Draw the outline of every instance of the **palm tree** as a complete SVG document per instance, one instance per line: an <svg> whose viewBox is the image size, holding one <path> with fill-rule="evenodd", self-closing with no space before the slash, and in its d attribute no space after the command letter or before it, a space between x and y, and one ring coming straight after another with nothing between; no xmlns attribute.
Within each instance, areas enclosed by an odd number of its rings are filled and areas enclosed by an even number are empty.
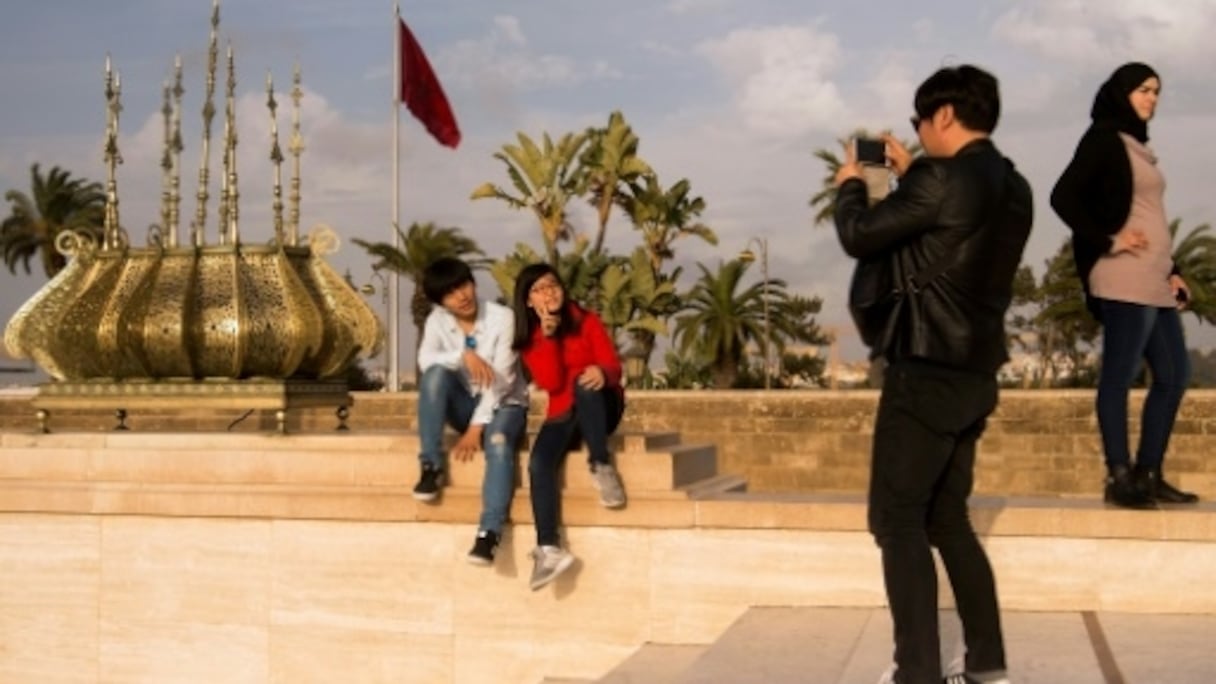
<svg viewBox="0 0 1216 684"><path fill-rule="evenodd" d="M750 263L735 259L720 264L715 274L699 262L701 276L689 292L683 296L683 314L676 317L676 335L680 352L683 356L693 355L710 365L715 387L724 388L731 387L738 376L741 362L750 343L763 347L764 335L764 301L767 283L760 281L740 291L742 278ZM776 332L789 327L780 315L788 299L785 282L779 279L770 279L767 284L770 313L769 327Z"/></svg>
<svg viewBox="0 0 1216 684"><path fill-rule="evenodd" d="M548 263L557 266L560 257L557 247L559 240L571 237L566 208L571 199L579 194L583 183L581 166L576 163L589 138L587 133L576 134L567 133L555 143L546 132L543 136L541 147L522 132L517 134L519 145L507 144L493 156L505 164L514 190L519 194L513 195L491 182L484 183L473 190L471 199L495 198L505 202L513 209L531 209L539 220Z"/></svg>
<svg viewBox="0 0 1216 684"><path fill-rule="evenodd" d="M835 176L843 162L834 151L826 148L821 148L813 151L813 156L825 163L826 171L820 189L809 199L809 205L813 208L818 208L814 221L815 225L820 225L831 222L834 216L834 209L836 193ZM875 136L864 129L857 129L850 137L837 140L839 150L854 140L860 138L871 138ZM913 143L901 140L902 144L911 152L914 158L920 155L923 150L919 143Z"/></svg>
<svg viewBox="0 0 1216 684"><path fill-rule="evenodd" d="M352 241L378 260L372 267L377 270L383 269L395 272L411 280L413 284L410 309L412 320L417 332L416 345L420 343L425 321L432 307L421 286L423 275L428 265L439 258L452 257L464 259L473 269L482 268L489 263L485 258L469 258L473 255L484 255L483 251L474 240L464 235L459 227L438 227L433 223L429 222L424 224L412 223L406 233L395 226L401 246L400 250L389 242L372 243L356 238Z"/></svg>
<svg viewBox="0 0 1216 684"><path fill-rule="evenodd" d="M653 174L649 165L637 155L639 140L618 110L610 114L607 128L588 130L589 142L579 159L583 174L583 181L591 203L597 212L598 230L592 248L593 255L601 252L612 207L623 200L622 184L627 185L635 183L639 178Z"/></svg>
<svg viewBox="0 0 1216 684"><path fill-rule="evenodd" d="M1201 321L1209 323L1216 323L1216 236L1209 233L1210 225L1205 223L1195 227L1179 242L1177 236L1182 221L1179 217L1170 222L1169 228L1172 241L1176 242L1172 258L1186 281L1192 295L1187 308Z"/></svg>
<svg viewBox="0 0 1216 684"><path fill-rule="evenodd" d="M4 197L10 205L10 214L0 225L0 245L3 249L5 266L15 275L17 264L21 263L28 275L31 271L30 262L36 255L40 258L44 272L49 279L66 265L66 258L54 248L59 234L66 231L84 232L100 242L103 233L105 197L101 184L78 178L72 179L69 172L55 165L45 177L41 173L38 163L31 166L31 196L15 190L8 191Z"/></svg>
<svg viewBox="0 0 1216 684"><path fill-rule="evenodd" d="M652 280L657 284L667 284L674 287L680 271L669 274L663 271L663 263L674 258L673 244L679 239L695 236L713 245L719 244L716 234L710 227L696 220L705 209L707 203L700 197L690 196L690 182L684 178L665 190L657 177L651 174L629 184L629 193L622 196L620 202L636 229L641 231ZM632 332L633 347L631 352L640 356L648 367L657 339L656 332L643 328ZM665 321L678 310L678 296L653 300L659 307L650 312Z"/></svg>

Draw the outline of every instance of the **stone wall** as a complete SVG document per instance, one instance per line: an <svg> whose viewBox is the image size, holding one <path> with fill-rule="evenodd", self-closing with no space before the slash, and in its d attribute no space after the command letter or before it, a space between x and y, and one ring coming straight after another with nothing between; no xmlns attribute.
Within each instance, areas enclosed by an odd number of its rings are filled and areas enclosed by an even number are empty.
<svg viewBox="0 0 1216 684"><path fill-rule="evenodd" d="M866 390L842 391L631 391L622 429L629 431L678 431L684 443L714 443L719 451L719 472L745 475L753 492L824 491L864 492L868 475L868 455L878 392ZM1091 390L1006 390L981 442L976 487L979 493L1094 496L1100 494L1103 469ZM1186 397L1176 426L1167 463L1167 475L1185 487L1196 489L1209 500L1216 494L1216 429L1216 390L1195 390ZM126 422L132 429L143 430L232 431L270 431L275 423L272 411L257 411L240 421L243 411L133 411ZM357 393L348 424L358 431L412 430L415 426L415 395L411 393ZM115 423L111 411L58 411L51 419L53 430L92 431L111 429ZM0 396L0 431L32 431L36 423L28 395ZM288 429L295 431L331 431L337 423L332 410L310 409L291 412ZM1133 444L1144 392L1133 392L1131 403ZM534 402L531 418L534 426L542 419L544 395Z"/></svg>

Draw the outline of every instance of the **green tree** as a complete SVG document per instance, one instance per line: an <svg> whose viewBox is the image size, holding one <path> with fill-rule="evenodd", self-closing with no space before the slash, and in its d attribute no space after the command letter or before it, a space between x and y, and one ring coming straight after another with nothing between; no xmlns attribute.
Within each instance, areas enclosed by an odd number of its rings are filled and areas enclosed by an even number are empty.
<svg viewBox="0 0 1216 684"><path fill-rule="evenodd" d="M30 262L37 256L47 277L52 277L66 265L66 258L55 249L56 240L61 232L70 231L82 232L92 236L99 244L103 233L105 197L101 184L71 177L69 172L55 165L44 177L37 163L31 166L31 195L10 189L4 196L10 207L9 216L0 223L0 245L3 249L5 265L14 276L19 262L27 274L31 273Z"/></svg>
<svg viewBox="0 0 1216 684"><path fill-rule="evenodd" d="M584 186L582 166L578 163L581 153L589 139L588 133L566 134L555 143L546 132L539 147L529 136L521 132L517 134L518 145L507 144L493 156L505 164L516 196L489 181L472 190L471 200L494 198L505 202L513 209L530 209L539 221L548 263L557 266L560 258L558 241L572 237L566 209L571 199L579 194Z"/></svg>
<svg viewBox="0 0 1216 684"><path fill-rule="evenodd" d="M621 198L621 204L636 230L641 231L646 263L635 263L635 268L649 267L651 279L657 288L669 284L673 290L680 271L664 272L664 264L675 257L674 243L682 238L696 237L712 245L718 245L718 237L711 228L697 220L707 205L700 196L691 196L690 182L686 179L680 180L665 190L656 175L651 174L629 184L629 192ZM658 334L666 334L666 324L663 331L657 333L649 328L637 329L631 334L632 346L629 352L642 358L647 368L654 351ZM679 297L653 298L645 313L665 322L679 310Z"/></svg>
<svg viewBox="0 0 1216 684"><path fill-rule="evenodd" d="M788 318L791 307L785 281L771 278L766 284L763 280L746 287L741 284L749 263L736 259L719 264L716 274L698 262L701 276L688 293L683 296L682 314L677 316L675 329L678 348L684 357L692 356L710 367L715 387L724 388L734 386L749 345L754 343L759 348L764 348L765 336L764 312L766 295L769 303L769 327L776 341L791 338L797 323Z"/></svg>
<svg viewBox="0 0 1216 684"><path fill-rule="evenodd" d="M1040 308L1033 319L1039 353L1044 371L1040 384L1044 386L1059 375L1057 360L1062 354L1072 368L1070 385L1087 384L1092 378L1092 368L1086 359L1094 349L1094 344L1100 332L1100 325L1088 312L1073 257L1071 242L1066 239L1056 253L1046 261L1046 269L1038 289Z"/></svg>
<svg viewBox="0 0 1216 684"><path fill-rule="evenodd" d="M1210 225L1205 223L1197 226L1191 230L1179 241L1178 235L1181 224L1181 218L1175 218L1169 225L1171 238L1174 243L1173 259L1185 279L1192 295L1186 310L1195 315L1198 320L1211 324L1216 322L1216 236L1210 233Z"/></svg>
<svg viewBox="0 0 1216 684"><path fill-rule="evenodd" d="M480 257L485 254L475 241L467 236L458 227L439 227L431 222L421 224L413 223L404 234L399 227L395 225L401 248L386 242L372 243L356 238L352 241L378 260L373 265L373 269L393 271L413 282L410 308L412 321L416 329L416 346L420 343L425 321L431 310L431 305L422 288L422 279L426 269L433 261L445 257L461 258L474 269L483 268L488 264L488 260Z"/></svg>
<svg viewBox="0 0 1216 684"><path fill-rule="evenodd" d="M836 192L835 176L843 161L833 149L820 148L813 151L812 155L825 164L825 174L821 182L821 188L809 199L809 204L813 209L817 209L814 220L815 225L831 223L834 217L834 211ZM849 137L838 139L836 150L842 150L845 145L858 138L874 138L873 134L864 129L857 129ZM914 158L921 154L923 150L919 143L908 142L901 139L901 143L911 152Z"/></svg>
<svg viewBox="0 0 1216 684"><path fill-rule="evenodd" d="M639 139L619 111L613 111L605 128L591 129L587 132L588 142L579 159L582 177L590 202L597 214L598 228L591 251L594 255L602 252L608 223L613 206L622 203L625 198L624 188L653 173L652 169L637 153Z"/></svg>

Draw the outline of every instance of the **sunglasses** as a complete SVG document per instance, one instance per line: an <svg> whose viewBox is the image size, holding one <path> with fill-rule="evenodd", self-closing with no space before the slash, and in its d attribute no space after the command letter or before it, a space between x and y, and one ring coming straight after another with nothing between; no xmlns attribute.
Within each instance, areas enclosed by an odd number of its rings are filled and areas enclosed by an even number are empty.
<svg viewBox="0 0 1216 684"><path fill-rule="evenodd" d="M918 116L912 116L909 120L914 131L914 132L919 133L919 129L921 124L925 119Z"/></svg>

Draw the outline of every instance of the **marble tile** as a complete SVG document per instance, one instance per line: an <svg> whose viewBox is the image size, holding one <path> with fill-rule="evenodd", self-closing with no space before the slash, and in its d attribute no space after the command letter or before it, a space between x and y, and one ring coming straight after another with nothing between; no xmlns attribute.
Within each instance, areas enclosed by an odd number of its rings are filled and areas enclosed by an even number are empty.
<svg viewBox="0 0 1216 684"><path fill-rule="evenodd" d="M98 586L100 522L97 518L33 515L0 515L0 681L49 683L96 682L98 671L98 628L97 619L100 591Z"/></svg>
<svg viewBox="0 0 1216 684"><path fill-rule="evenodd" d="M750 530L742 534L736 531L699 530L692 532L656 531L652 539L652 602L654 609L652 640L663 643L704 643L715 637L750 605L824 605L865 606L880 605L885 601L878 552L868 533Z"/></svg>
<svg viewBox="0 0 1216 684"><path fill-rule="evenodd" d="M457 545L453 527L445 525L287 521L281 520L272 522L271 624L276 632L301 630L315 634L331 633L336 639L345 630L426 635L452 634L453 568L463 560L464 549ZM323 640L314 646L325 648Z"/></svg>
<svg viewBox="0 0 1216 684"><path fill-rule="evenodd" d="M268 682L275 684L332 684L349 682L363 684L440 684L454 681L453 638L447 635L423 634L353 628L349 629L336 629L331 626L301 626L274 629L270 639L271 667ZM501 669L501 661L492 660L491 672ZM525 681L502 679L498 681Z"/></svg>
<svg viewBox="0 0 1216 684"><path fill-rule="evenodd" d="M270 522L205 519L114 518L102 519L99 679L106 682L265 682L269 674L268 633L270 565Z"/></svg>

